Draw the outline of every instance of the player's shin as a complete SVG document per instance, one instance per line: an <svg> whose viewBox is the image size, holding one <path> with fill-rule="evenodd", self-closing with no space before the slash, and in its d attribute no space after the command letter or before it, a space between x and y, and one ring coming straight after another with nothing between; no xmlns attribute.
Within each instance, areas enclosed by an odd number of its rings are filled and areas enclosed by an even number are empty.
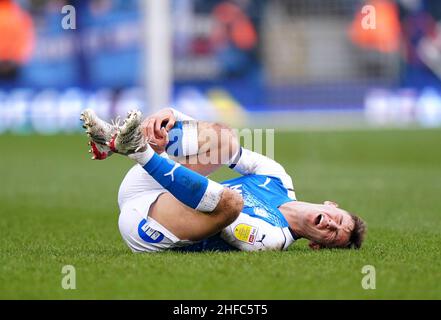
<svg viewBox="0 0 441 320"><path fill-rule="evenodd" d="M146 151L129 155L129 157L138 162L156 181L173 195L173 196L186 205L201 212L211 212L215 210L221 198L224 188L223 186L193 171L192 171L169 159L164 158L155 153L149 146Z"/></svg>

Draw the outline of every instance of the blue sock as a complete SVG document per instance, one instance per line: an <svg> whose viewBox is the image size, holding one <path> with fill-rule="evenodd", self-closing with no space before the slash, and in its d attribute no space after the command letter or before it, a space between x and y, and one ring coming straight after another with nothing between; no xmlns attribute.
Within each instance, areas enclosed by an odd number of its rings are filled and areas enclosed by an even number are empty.
<svg viewBox="0 0 441 320"><path fill-rule="evenodd" d="M223 186L169 159L164 158L155 153L146 164L140 163L147 172L162 186L181 202L194 209L204 212L212 212L216 207L220 200L223 190Z"/></svg>

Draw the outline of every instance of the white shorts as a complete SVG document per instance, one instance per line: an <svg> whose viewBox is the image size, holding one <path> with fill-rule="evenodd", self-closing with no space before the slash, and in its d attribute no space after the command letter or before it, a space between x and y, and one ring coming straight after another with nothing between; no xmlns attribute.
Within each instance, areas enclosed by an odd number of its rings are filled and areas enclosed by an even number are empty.
<svg viewBox="0 0 441 320"><path fill-rule="evenodd" d="M177 248L193 244L194 242L188 240L180 239L152 218L148 216L151 205L155 203L159 196L167 191L158 183L139 165L135 165L126 175L119 189L118 202L120 208L119 227L122 238L133 252L154 252ZM294 240L288 228L276 227L258 218L241 213L235 222L221 232L221 238L234 247L243 251L274 250L285 250Z"/></svg>
<svg viewBox="0 0 441 320"><path fill-rule="evenodd" d="M119 229L123 239L133 252L153 252L185 246L193 243L193 242L179 239L172 233L152 218L148 216L151 205L154 204L160 195L168 191L158 183L139 165L135 165L126 175L120 187L118 197L118 203L120 208L119 225Z"/></svg>

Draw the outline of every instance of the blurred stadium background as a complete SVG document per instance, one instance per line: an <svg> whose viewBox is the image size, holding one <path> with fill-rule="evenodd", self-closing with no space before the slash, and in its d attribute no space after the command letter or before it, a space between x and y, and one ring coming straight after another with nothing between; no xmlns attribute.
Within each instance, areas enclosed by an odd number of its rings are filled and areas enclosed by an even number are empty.
<svg viewBox="0 0 441 320"><path fill-rule="evenodd" d="M51 134L61 132L77 132L80 128L78 114L82 108L91 107L106 119L123 114L136 106L146 113L170 105L201 118L222 120L236 126L276 127L288 129L309 128L340 128L441 126L440 78L441 74L441 2L434 0L252 0L163 0L159 1L89 0L0 0L0 132ZM363 5L373 5L376 9L376 30L364 30L361 25ZM70 11L66 11L66 4L76 8L75 29L64 29L61 24Z"/></svg>

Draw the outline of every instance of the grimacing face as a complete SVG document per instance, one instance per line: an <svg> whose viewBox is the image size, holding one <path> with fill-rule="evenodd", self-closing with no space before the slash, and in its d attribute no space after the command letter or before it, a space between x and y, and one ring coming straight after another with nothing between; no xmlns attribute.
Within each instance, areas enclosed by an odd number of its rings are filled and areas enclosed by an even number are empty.
<svg viewBox="0 0 441 320"><path fill-rule="evenodd" d="M325 201L323 205L315 204L311 204L304 216L304 227L306 232L306 236L304 236L310 240L310 246L312 249L345 247L348 245L351 233L354 227L354 222L350 214L345 210L338 208L337 204L331 201Z"/></svg>

